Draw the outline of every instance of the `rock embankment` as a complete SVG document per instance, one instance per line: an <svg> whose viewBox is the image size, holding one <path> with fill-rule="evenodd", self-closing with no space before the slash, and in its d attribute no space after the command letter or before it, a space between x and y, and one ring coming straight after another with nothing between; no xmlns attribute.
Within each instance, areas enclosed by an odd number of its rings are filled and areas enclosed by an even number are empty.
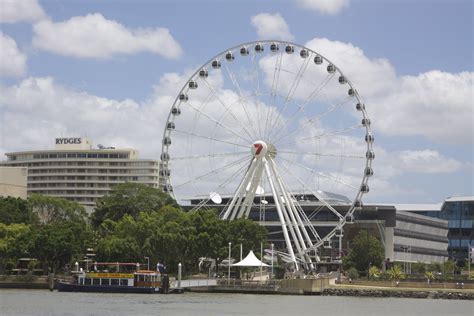
<svg viewBox="0 0 474 316"><path fill-rule="evenodd" d="M423 291L401 290L390 290L368 289L347 289L327 288L323 290L322 295L333 296L346 296L369 297L389 297L412 298L422 298L445 299L470 300L474 300L474 293L469 292L465 292L433 291Z"/></svg>

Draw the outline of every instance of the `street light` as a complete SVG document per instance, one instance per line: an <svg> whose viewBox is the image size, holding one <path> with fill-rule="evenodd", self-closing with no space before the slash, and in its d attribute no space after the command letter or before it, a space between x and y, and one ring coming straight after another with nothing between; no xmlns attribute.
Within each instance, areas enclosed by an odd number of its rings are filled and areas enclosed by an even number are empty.
<svg viewBox="0 0 474 316"><path fill-rule="evenodd" d="M149 257L144 257L147 261L147 270L149 270L149 264L150 262Z"/></svg>
<svg viewBox="0 0 474 316"><path fill-rule="evenodd" d="M274 245L275 244L271 243L271 277L273 280L273 276L274 270L273 271L274 265Z"/></svg>
<svg viewBox="0 0 474 316"><path fill-rule="evenodd" d="M230 285L230 273L231 257L231 247L232 243L230 241L229 244L229 250L228 265L228 280L227 284Z"/></svg>

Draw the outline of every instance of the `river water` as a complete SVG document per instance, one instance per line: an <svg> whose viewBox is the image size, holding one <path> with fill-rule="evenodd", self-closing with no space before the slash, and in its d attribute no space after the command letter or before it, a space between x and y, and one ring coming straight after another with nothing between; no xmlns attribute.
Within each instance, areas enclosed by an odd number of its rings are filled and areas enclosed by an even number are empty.
<svg viewBox="0 0 474 316"><path fill-rule="evenodd" d="M4 316L11 315L159 315L174 316L251 315L266 315L271 316L282 315L289 316L312 315L381 315L385 316L400 315L404 316L413 315L419 316L424 315L474 315L474 301L422 299L388 298L332 297L324 296L292 296L270 295L232 294L188 293L178 295L114 294L92 293L66 293L52 292L45 290L14 290L0 289L0 315Z"/></svg>

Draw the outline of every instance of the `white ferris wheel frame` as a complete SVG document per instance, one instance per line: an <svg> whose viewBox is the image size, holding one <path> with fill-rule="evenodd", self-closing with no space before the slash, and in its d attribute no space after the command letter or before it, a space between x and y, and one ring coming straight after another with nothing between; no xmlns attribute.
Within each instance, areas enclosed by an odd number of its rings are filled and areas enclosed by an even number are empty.
<svg viewBox="0 0 474 316"><path fill-rule="evenodd" d="M362 123L361 127L365 127L365 138L366 146L365 168L362 173L362 180L357 192L347 212L343 215L336 210L317 190L309 188L311 193L329 210L337 216L338 222L328 234L321 237L316 230L293 195L286 186L274 161L275 155L272 151L271 144L266 144L264 140L254 139L251 145L253 156L247 170L239 169L242 173L242 178L230 201L221 214L222 219L231 220L249 216L261 179L265 178L270 187L287 248L289 257L294 262L296 270L300 269L302 265L309 269L314 268L314 263L320 261L316 250L329 242L335 235L340 234L345 224L352 221L354 211L362 206L362 196L368 192L368 179L373 175L372 162L375 157L373 149L373 135L371 131L370 120L360 96L350 81L337 66L324 56L311 49L288 41L270 40L261 40L241 44L225 50L211 58L194 72L186 82L179 92L169 112L163 134L160 175L164 180L163 190L176 198L173 188L169 166L171 158L168 151L171 144L171 138L175 125L175 117L180 114L181 105L188 101L188 93L200 79L200 71L208 69L212 69L212 63L216 61L226 62L226 54L232 53L232 61L241 49L255 50L258 44L262 49L274 44L280 47L291 47L304 58L302 51L306 51L307 56L319 56L323 63L333 66L333 72L339 74L349 88L348 93L357 102L356 109L362 116ZM203 207L212 197L202 200L197 207ZM226 127L233 135L238 133L231 128ZM189 181L198 181L201 179L197 178ZM296 180L304 184L297 176ZM220 124L216 119L215 123ZM215 172L220 172L216 168Z"/></svg>

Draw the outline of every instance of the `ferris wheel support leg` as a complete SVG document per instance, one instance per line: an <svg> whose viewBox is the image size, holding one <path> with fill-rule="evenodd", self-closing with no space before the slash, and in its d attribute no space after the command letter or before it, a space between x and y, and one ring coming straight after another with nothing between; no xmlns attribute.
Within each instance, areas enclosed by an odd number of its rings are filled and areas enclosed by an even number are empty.
<svg viewBox="0 0 474 316"><path fill-rule="evenodd" d="M298 272L299 266L296 260L296 259L291 243L288 233L287 226L284 220L283 214L282 211L277 192L274 185L269 167L267 163L264 163L265 170L273 196L274 196L275 201L274 201L280 221L280 225L281 224L284 237L290 257L295 264L295 268Z"/></svg>
<svg viewBox="0 0 474 316"><path fill-rule="evenodd" d="M242 207L241 211L242 213L239 217L245 215L245 218L248 218L252 206L254 201L255 194L262 177L264 167L263 165L264 163L262 159L258 159L258 165L256 166L254 175L251 182L250 183L249 191L247 196L244 202L245 207L245 211Z"/></svg>
<svg viewBox="0 0 474 316"><path fill-rule="evenodd" d="M222 218L225 219L233 219L235 218L235 214L233 212L234 207L238 209L240 205L243 191L245 188L245 183L246 185L248 179L253 173L253 172L255 168L256 159L253 159L251 164L249 168L242 179L233 197L231 202L228 207Z"/></svg>
<svg viewBox="0 0 474 316"><path fill-rule="evenodd" d="M286 202L285 204L285 208L287 212L286 220L291 223L290 229L291 228L290 232L292 232L293 238L297 247L299 255L301 259L305 264L309 264L311 268L313 268L312 264L311 259L307 254L306 250L307 248L304 240L302 234L302 230L306 231L304 225L299 225L295 217L297 213L293 200L290 194L284 185L282 180L279 174L276 169L275 163L272 159L268 159L268 162L277 182L277 184ZM294 226L294 232L292 231Z"/></svg>

